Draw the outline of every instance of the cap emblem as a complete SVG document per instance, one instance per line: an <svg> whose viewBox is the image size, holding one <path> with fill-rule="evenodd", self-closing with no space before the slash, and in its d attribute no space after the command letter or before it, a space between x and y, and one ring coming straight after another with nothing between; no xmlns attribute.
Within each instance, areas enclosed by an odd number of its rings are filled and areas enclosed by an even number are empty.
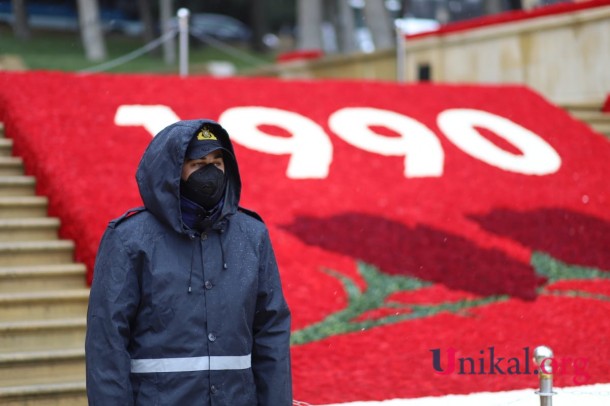
<svg viewBox="0 0 610 406"><path fill-rule="evenodd" d="M197 136L197 140L204 141L214 140L217 141L217 139L215 135L208 129L207 128L203 128L198 134Z"/></svg>

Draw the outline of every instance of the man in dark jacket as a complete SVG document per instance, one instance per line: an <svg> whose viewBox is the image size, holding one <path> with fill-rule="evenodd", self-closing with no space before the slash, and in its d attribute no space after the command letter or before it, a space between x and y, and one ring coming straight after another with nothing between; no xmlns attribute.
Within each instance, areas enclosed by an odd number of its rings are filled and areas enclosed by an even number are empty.
<svg viewBox="0 0 610 406"><path fill-rule="evenodd" d="M290 313L283 295L278 269L267 229L258 216L239 207L241 182L232 144L226 131L217 123L207 120L180 121L162 130L152 141L142 157L136 176L144 207L132 210L110 223L102 239L97 256L89 303L86 340L87 386L89 404L102 406L135 405L168 405L287 406L292 404L292 394L289 341L290 331Z"/></svg>

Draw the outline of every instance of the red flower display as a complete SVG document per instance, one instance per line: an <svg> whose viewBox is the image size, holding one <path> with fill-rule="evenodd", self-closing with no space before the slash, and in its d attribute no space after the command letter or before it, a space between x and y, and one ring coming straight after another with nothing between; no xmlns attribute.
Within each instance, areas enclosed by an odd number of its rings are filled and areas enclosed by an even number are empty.
<svg viewBox="0 0 610 406"><path fill-rule="evenodd" d="M324 54L322 50L314 49L309 50L303 50L281 53L277 58L277 62L287 62L299 60L309 60L321 58Z"/></svg>
<svg viewBox="0 0 610 406"><path fill-rule="evenodd" d="M523 359L524 349L546 344L560 357L587 358L586 374L576 378L569 368L554 379L559 386L610 382L607 314L610 309L610 185L610 144L604 138L525 87L510 86L414 85L350 81L287 81L257 78L223 79L142 75L80 75L50 72L0 73L0 117L14 143L15 154L23 157L27 173L36 176L38 193L50 197L50 215L61 217L61 236L75 240L77 260L92 268L98 243L108 221L141 204L133 174L152 134L173 120L205 117L220 121L233 137L244 184L242 205L261 214L270 230L293 317L293 368L296 399L318 404L529 388L538 385L534 373L467 373L439 373L433 366L434 349L444 369L448 349L454 349L457 357L488 356L492 347L495 355Z"/></svg>

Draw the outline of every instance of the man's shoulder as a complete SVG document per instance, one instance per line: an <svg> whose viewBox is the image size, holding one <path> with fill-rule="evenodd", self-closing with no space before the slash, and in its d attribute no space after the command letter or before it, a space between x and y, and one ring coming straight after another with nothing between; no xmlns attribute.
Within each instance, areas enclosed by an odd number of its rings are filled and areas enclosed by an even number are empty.
<svg viewBox="0 0 610 406"><path fill-rule="evenodd" d="M261 216L256 212L243 207L239 206L237 210L238 213L242 213L262 223L264 223L264 222Z"/></svg>
<svg viewBox="0 0 610 406"><path fill-rule="evenodd" d="M128 220L136 218L140 214L147 211L143 205L139 207L133 208L128 210L123 214L121 216L114 219L109 222L108 227L114 229L118 227L122 224L127 224ZM140 218L141 220L141 215Z"/></svg>
<svg viewBox="0 0 610 406"><path fill-rule="evenodd" d="M242 231L248 231L248 233L252 232L256 234L265 232L267 228L261 217L256 212L240 207L237 211L233 217L231 221L239 223Z"/></svg>

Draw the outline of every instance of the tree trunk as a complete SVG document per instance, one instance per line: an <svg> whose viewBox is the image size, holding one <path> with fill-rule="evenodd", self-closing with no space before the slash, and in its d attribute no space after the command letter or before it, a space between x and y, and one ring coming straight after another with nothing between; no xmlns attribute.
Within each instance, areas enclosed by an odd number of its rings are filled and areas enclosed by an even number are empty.
<svg viewBox="0 0 610 406"><path fill-rule="evenodd" d="M355 30L354 11L347 0L338 0L338 27L339 47L342 52L349 53L356 52L358 49L355 40Z"/></svg>
<svg viewBox="0 0 610 406"><path fill-rule="evenodd" d="M27 4L27 0L12 0L12 6L14 18L13 29L15 37L21 40L25 40L30 38L30 31L28 21Z"/></svg>
<svg viewBox="0 0 610 406"><path fill-rule="evenodd" d="M485 14L488 15L497 14L503 11L502 6L502 1L500 0L488 0L484 2L485 6Z"/></svg>
<svg viewBox="0 0 610 406"><path fill-rule="evenodd" d="M97 0L78 0L79 19L81 36L87 59L91 61L101 61L107 57L105 42L102 30L98 4Z"/></svg>
<svg viewBox="0 0 610 406"><path fill-rule="evenodd" d="M141 21L143 26L143 38L146 44L152 41L155 39L154 21L153 17L151 0L137 0L138 12Z"/></svg>
<svg viewBox="0 0 610 406"><path fill-rule="evenodd" d="M366 0L365 3L364 11L366 23L370 30L376 49L383 49L392 48L394 45L394 26L386 9L384 0Z"/></svg>
<svg viewBox="0 0 610 406"><path fill-rule="evenodd" d="M263 37L267 31L266 4L266 0L251 0L250 5L250 21L253 31L253 35L251 43L254 50L262 52L266 49L263 41Z"/></svg>
<svg viewBox="0 0 610 406"><path fill-rule="evenodd" d="M401 14L403 18L407 17L411 12L411 0L402 0L401 10Z"/></svg>
<svg viewBox="0 0 610 406"><path fill-rule="evenodd" d="M298 25L298 49L314 49L319 50L323 49L321 25L322 27L322 5L321 0L298 0L298 13L297 17Z"/></svg>
<svg viewBox="0 0 610 406"><path fill-rule="evenodd" d="M160 14L160 22L163 36L170 31L170 21L174 14L172 0L159 0ZM173 39L163 42L163 50L164 60L167 65L171 65L175 64L176 60L176 42L174 38Z"/></svg>

